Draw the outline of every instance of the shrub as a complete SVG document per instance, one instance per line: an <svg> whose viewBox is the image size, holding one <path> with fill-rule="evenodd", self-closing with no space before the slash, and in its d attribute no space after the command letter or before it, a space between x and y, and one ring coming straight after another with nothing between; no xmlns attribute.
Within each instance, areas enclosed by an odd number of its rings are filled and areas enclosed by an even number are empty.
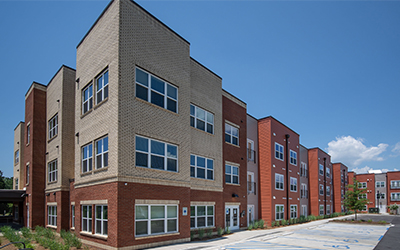
<svg viewBox="0 0 400 250"><path fill-rule="evenodd" d="M271 227L275 227L275 223L276 225L275 221L272 221L271 223Z"/></svg>
<svg viewBox="0 0 400 250"><path fill-rule="evenodd" d="M195 231L194 233L194 231L190 231L190 236L191 242L194 238Z"/></svg>
<svg viewBox="0 0 400 250"><path fill-rule="evenodd" d="M287 225L287 221L286 220L282 220L281 222L282 226L286 226Z"/></svg>
<svg viewBox="0 0 400 250"><path fill-rule="evenodd" d="M10 242L16 242L20 241L25 243L25 245L28 245L30 242L30 240L23 238L20 235L17 231L13 229L9 226L3 226L0 230L3 234L3 236L7 238ZM23 247L23 244L15 244L16 247L21 248Z"/></svg>
<svg viewBox="0 0 400 250"><path fill-rule="evenodd" d="M206 233L207 233L207 237L210 238L212 237L213 231L212 229L208 229Z"/></svg>
<svg viewBox="0 0 400 250"><path fill-rule="evenodd" d="M198 231L198 235L199 239L202 239L204 236L205 230L202 228L201 227Z"/></svg>
<svg viewBox="0 0 400 250"><path fill-rule="evenodd" d="M265 221L262 219L260 219L259 224L260 228L262 228L263 229L267 227L265 224Z"/></svg>
<svg viewBox="0 0 400 250"><path fill-rule="evenodd" d="M371 223L372 221L372 219L369 219L368 222Z"/></svg>
<svg viewBox="0 0 400 250"><path fill-rule="evenodd" d="M275 221L275 224L277 227L280 226L281 222L279 221Z"/></svg>
<svg viewBox="0 0 400 250"><path fill-rule="evenodd" d="M29 228L23 227L22 229L21 227L21 232L23 237L27 239L32 240L33 238L33 236L31 230Z"/></svg>
<svg viewBox="0 0 400 250"><path fill-rule="evenodd" d="M231 231L228 226L225 230L226 235L227 234L230 234L231 232Z"/></svg>
<svg viewBox="0 0 400 250"><path fill-rule="evenodd" d="M254 229L255 229L259 228L259 222L258 221L254 221L254 226L253 224Z"/></svg>
<svg viewBox="0 0 400 250"><path fill-rule="evenodd" d="M248 227L248 230L252 230L254 226L253 223L250 223Z"/></svg>
<svg viewBox="0 0 400 250"><path fill-rule="evenodd" d="M221 227L218 227L217 232L218 236L222 236L222 235L224 231Z"/></svg>

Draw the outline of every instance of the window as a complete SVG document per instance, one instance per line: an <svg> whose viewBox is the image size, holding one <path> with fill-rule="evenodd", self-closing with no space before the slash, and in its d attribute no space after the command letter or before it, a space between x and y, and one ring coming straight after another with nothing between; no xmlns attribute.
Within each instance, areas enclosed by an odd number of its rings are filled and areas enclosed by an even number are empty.
<svg viewBox="0 0 400 250"><path fill-rule="evenodd" d="M108 70L107 70L101 74L96 80L96 104L98 104L104 100L108 97L108 85L109 81L108 76Z"/></svg>
<svg viewBox="0 0 400 250"><path fill-rule="evenodd" d="M300 197L301 196L300 198L308 198L308 195L307 184L303 183L301 185L301 193Z"/></svg>
<svg viewBox="0 0 400 250"><path fill-rule="evenodd" d="M30 125L31 124L27 125L27 138L26 136L27 140L27 144L31 143L30 142Z"/></svg>
<svg viewBox="0 0 400 250"><path fill-rule="evenodd" d="M48 225L55 226L57 226L57 206L48 206Z"/></svg>
<svg viewBox="0 0 400 250"><path fill-rule="evenodd" d="M15 178L15 185L14 189L17 190L19 189L19 179L17 178Z"/></svg>
<svg viewBox="0 0 400 250"><path fill-rule="evenodd" d="M85 232L92 232L92 205L83 205L82 208L82 231Z"/></svg>
<svg viewBox="0 0 400 250"><path fill-rule="evenodd" d="M326 208L326 214L329 215L330 215L331 211L330 213L330 205L327 205Z"/></svg>
<svg viewBox="0 0 400 250"><path fill-rule="evenodd" d="M320 195L324 195L324 187L321 183L320 185L319 192Z"/></svg>
<svg viewBox="0 0 400 250"><path fill-rule="evenodd" d="M359 194L359 199L367 199L367 194L365 193L361 194Z"/></svg>
<svg viewBox="0 0 400 250"><path fill-rule="evenodd" d="M283 146L277 143L275 143L275 158L283 161L284 156L283 153Z"/></svg>
<svg viewBox="0 0 400 250"><path fill-rule="evenodd" d="M190 105L190 124L191 126L196 128L207 132L211 134L213 134L214 122L214 115L211 113L191 104Z"/></svg>
<svg viewBox="0 0 400 250"><path fill-rule="evenodd" d="M98 234L103 235L107 235L108 233L108 206L106 205L96 205L95 208L95 233Z"/></svg>
<svg viewBox="0 0 400 250"><path fill-rule="evenodd" d="M280 220L284 219L284 205L275 205L275 216L276 214L275 220Z"/></svg>
<svg viewBox="0 0 400 250"><path fill-rule="evenodd" d="M29 184L30 172L30 168L29 164L27 165L26 166L26 184Z"/></svg>
<svg viewBox="0 0 400 250"><path fill-rule="evenodd" d="M48 123L48 127L49 131L48 139L51 139L58 134L58 114L57 114L51 118Z"/></svg>
<svg viewBox="0 0 400 250"><path fill-rule="evenodd" d="M297 152L290 150L290 164L297 166ZM283 153L283 150L282 151Z"/></svg>
<svg viewBox="0 0 400 250"><path fill-rule="evenodd" d="M233 184L239 184L239 168L235 166L233 166L226 164L225 167L225 177L226 183Z"/></svg>
<svg viewBox="0 0 400 250"><path fill-rule="evenodd" d="M144 137L136 136L136 166L163 170L177 172L178 170L178 163L177 158L178 150L177 146L170 144L150 139Z"/></svg>
<svg viewBox="0 0 400 250"><path fill-rule="evenodd" d="M307 177L307 164L303 162L301 162L300 172L300 176L305 177Z"/></svg>
<svg viewBox="0 0 400 250"><path fill-rule="evenodd" d="M324 174L324 166L321 164L319 164L319 174L323 176Z"/></svg>
<svg viewBox="0 0 400 250"><path fill-rule="evenodd" d="M248 139L247 140L247 157L248 161L254 161L252 162L256 163L255 157L254 142L252 140Z"/></svg>
<svg viewBox="0 0 400 250"><path fill-rule="evenodd" d="M96 150L96 169L100 169L108 166L108 136L105 137L95 142Z"/></svg>
<svg viewBox="0 0 400 250"><path fill-rule="evenodd" d="M330 178L330 168L326 168L326 177Z"/></svg>
<svg viewBox="0 0 400 250"><path fill-rule="evenodd" d="M211 180L215 179L213 177L214 168L213 167L213 160L211 159L206 158L194 155L190 155L190 164L191 166L190 171L191 177Z"/></svg>
<svg viewBox="0 0 400 250"><path fill-rule="evenodd" d="M399 201L400 199L400 193L391 193L391 201Z"/></svg>
<svg viewBox="0 0 400 250"><path fill-rule="evenodd" d="M324 215L324 205L320 205L319 208L319 215Z"/></svg>
<svg viewBox="0 0 400 250"><path fill-rule="evenodd" d="M178 89L172 85L136 67L136 97L141 99L152 103L156 105L171 111L177 113Z"/></svg>
<svg viewBox="0 0 400 250"><path fill-rule="evenodd" d="M75 228L75 205L72 205L71 208L71 228Z"/></svg>
<svg viewBox="0 0 400 250"><path fill-rule="evenodd" d="M307 205L302 205L302 214L303 216L307 216L308 215L307 212Z"/></svg>
<svg viewBox="0 0 400 250"><path fill-rule="evenodd" d="M57 160L58 159L54 160L48 163L48 182L53 182L57 181L58 170L57 165Z"/></svg>
<svg viewBox="0 0 400 250"><path fill-rule="evenodd" d="M143 236L148 235L170 233L178 231L178 205L135 205L135 236Z"/></svg>
<svg viewBox="0 0 400 250"><path fill-rule="evenodd" d="M385 181L378 181L377 183L376 181L376 186L377 188L382 187L382 188L385 187Z"/></svg>
<svg viewBox="0 0 400 250"><path fill-rule="evenodd" d="M330 196L330 186L326 186L326 192L327 196Z"/></svg>
<svg viewBox="0 0 400 250"><path fill-rule="evenodd" d="M82 94L82 114L84 114L93 108L93 85L92 83L87 86L87 87L83 89Z"/></svg>
<svg viewBox="0 0 400 250"><path fill-rule="evenodd" d="M93 160L92 153L93 153L92 148L92 144L88 144L82 148L82 173L84 173L92 171L92 158Z"/></svg>
<svg viewBox="0 0 400 250"><path fill-rule="evenodd" d="M297 192L297 178L290 177L290 191L295 192Z"/></svg>
<svg viewBox="0 0 400 250"><path fill-rule="evenodd" d="M379 199L385 199L385 193L379 193ZM378 200L378 193L376 193L376 196Z"/></svg>
<svg viewBox="0 0 400 250"><path fill-rule="evenodd" d="M248 194L253 193L255 194L256 183L254 181L254 173L252 172L247 172L247 178L248 190Z"/></svg>
<svg viewBox="0 0 400 250"><path fill-rule="evenodd" d="M284 190L284 176L281 174L279 174L275 173L275 189L280 190Z"/></svg>
<svg viewBox="0 0 400 250"><path fill-rule="evenodd" d="M226 123L225 124L225 142L227 142L235 145L239 145L239 129L236 127L234 127Z"/></svg>
<svg viewBox="0 0 400 250"><path fill-rule="evenodd" d="M391 181L391 188L394 189L399 189L400 187L400 181L398 180L393 180L395 181Z"/></svg>
<svg viewBox="0 0 400 250"><path fill-rule="evenodd" d="M365 182L359 182L359 188L363 189L366 188L367 188L367 183Z"/></svg>
<svg viewBox="0 0 400 250"><path fill-rule="evenodd" d="M190 209L190 215L191 213L190 222L190 227L192 228L213 227L214 225L214 206L191 206Z"/></svg>
<svg viewBox="0 0 400 250"><path fill-rule="evenodd" d="M297 218L297 205L290 205L290 218Z"/></svg>
<svg viewBox="0 0 400 250"><path fill-rule="evenodd" d="M367 211L367 205L365 205L361 211Z"/></svg>
<svg viewBox="0 0 400 250"><path fill-rule="evenodd" d="M19 162L19 151L18 149L15 153L15 164L18 164Z"/></svg>

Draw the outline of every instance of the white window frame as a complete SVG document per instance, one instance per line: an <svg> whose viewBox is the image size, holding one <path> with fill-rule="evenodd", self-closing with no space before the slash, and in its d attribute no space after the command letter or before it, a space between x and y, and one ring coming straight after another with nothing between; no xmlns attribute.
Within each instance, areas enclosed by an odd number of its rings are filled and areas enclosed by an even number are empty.
<svg viewBox="0 0 400 250"><path fill-rule="evenodd" d="M201 130L211 134L214 134L214 114L203 109L195 105L191 104L190 105L190 125L193 127ZM204 130L200 128L199 129L198 122L199 121L204 123ZM200 113L201 113L204 112L204 118L200 117ZM211 126L211 130L209 130L209 126Z"/></svg>
<svg viewBox="0 0 400 250"><path fill-rule="evenodd" d="M95 234L108 236L108 206L106 205L96 205L95 208ZM99 228L97 227L100 226Z"/></svg>
<svg viewBox="0 0 400 250"><path fill-rule="evenodd" d="M95 84L96 90L96 105L107 99L109 95L109 86L108 88L109 80L109 76L108 69L107 69L97 76L95 81L96 85Z"/></svg>
<svg viewBox="0 0 400 250"><path fill-rule="evenodd" d="M276 142L275 143L275 159L277 159L283 161L284 159L284 146Z"/></svg>
<svg viewBox="0 0 400 250"><path fill-rule="evenodd" d="M57 113L49 120L48 125L48 138L49 140L56 136L58 133L58 113Z"/></svg>
<svg viewBox="0 0 400 250"><path fill-rule="evenodd" d="M298 188L296 187L298 187L297 182L298 181L297 178L291 177L290 178L290 191L293 192L297 192Z"/></svg>
<svg viewBox="0 0 400 250"><path fill-rule="evenodd" d="M135 155L136 159L135 166L139 167L155 169L165 171L175 172L179 172L178 152L179 150L178 146L172 144L157 140L152 139L142 136L136 135L135 140L135 144L136 153ZM158 157L163 158L164 165L164 169L156 168L151 168L152 156L154 157ZM164 155L158 153L154 153L152 150L152 141L156 144L160 143L164 145ZM138 153L147 156L147 166L138 165L137 159L138 155ZM138 140L147 140L147 147L146 145L147 151L144 150L139 148ZM169 170L168 167L168 160L170 160L170 162L174 161L176 162L175 166L176 170ZM176 151L176 155L173 155L171 150Z"/></svg>
<svg viewBox="0 0 400 250"><path fill-rule="evenodd" d="M301 169L300 173L301 171L301 176L303 177L307 177L307 164L305 162L301 162Z"/></svg>
<svg viewBox="0 0 400 250"><path fill-rule="evenodd" d="M308 215L307 210L307 205L302 205L302 214L303 216L307 216Z"/></svg>
<svg viewBox="0 0 400 250"><path fill-rule="evenodd" d="M282 204L276 204L275 207L275 220L278 221L283 220L284 218L284 205Z"/></svg>
<svg viewBox="0 0 400 250"><path fill-rule="evenodd" d="M330 205L326 205L326 214L329 215L331 214Z"/></svg>
<svg viewBox="0 0 400 250"><path fill-rule="evenodd" d="M151 103L155 105L163 108L175 113L178 113L178 88L173 85L150 73L140 68L136 67L135 72L135 81L136 85L135 92L135 96L140 99ZM157 104L152 102L152 98L151 93L153 92L158 95L163 96L163 106L161 106ZM160 92L160 91L153 88L152 87L152 81L153 77L156 82L162 82L164 85L163 90L164 88L164 93ZM143 83L139 82L137 76L140 75L136 72L141 71L141 73L147 74L147 85ZM138 87L140 87L146 89L147 93L147 97L148 98L144 99L138 96ZM170 102L175 102L175 106L174 110L171 110L168 106L168 100L170 100ZM169 91L176 92L174 93L170 93Z"/></svg>
<svg viewBox="0 0 400 250"><path fill-rule="evenodd" d="M30 124L28 124L27 127L27 138L26 136L27 140L27 143L25 144L29 144L30 142Z"/></svg>
<svg viewBox="0 0 400 250"><path fill-rule="evenodd" d="M82 147L82 156L81 163L82 167L81 169L82 173L91 172L93 169L93 144L91 143ZM85 156L86 154L86 158ZM85 169L86 167L86 171Z"/></svg>
<svg viewBox="0 0 400 250"><path fill-rule="evenodd" d="M284 175L276 173L275 174L275 189L278 190L284 190Z"/></svg>
<svg viewBox="0 0 400 250"><path fill-rule="evenodd" d="M292 150L290 150L290 164L296 166L297 166L297 152L296 152Z"/></svg>
<svg viewBox="0 0 400 250"><path fill-rule="evenodd" d="M19 150L16 150L15 153L15 157L14 161L15 159L14 164L18 164L19 162Z"/></svg>
<svg viewBox="0 0 400 250"><path fill-rule="evenodd" d="M319 175L323 176L324 174L324 166L321 164L319 164Z"/></svg>
<svg viewBox="0 0 400 250"><path fill-rule="evenodd" d="M319 205L319 215L324 215L324 205Z"/></svg>
<svg viewBox="0 0 400 250"><path fill-rule="evenodd" d="M48 222L47 224L51 226L55 226L56 228L57 224L57 206L48 206Z"/></svg>
<svg viewBox="0 0 400 250"><path fill-rule="evenodd" d="M91 110L93 107L93 84L92 82L86 86L82 91L82 114L84 114ZM86 108L85 110L85 106L86 104Z"/></svg>
<svg viewBox="0 0 400 250"><path fill-rule="evenodd" d="M58 163L57 159L54 160L48 163L48 182L56 182L58 178Z"/></svg>
<svg viewBox="0 0 400 250"><path fill-rule="evenodd" d="M83 232L87 232L92 233L92 229L93 225L92 221L93 219L93 213L92 209L93 209L92 205L82 205L81 212L82 221L81 230ZM86 214L84 212L84 208L86 208L87 209ZM86 230L84 229L84 225L86 225Z"/></svg>
<svg viewBox="0 0 400 250"><path fill-rule="evenodd" d="M108 167L109 157L108 159L109 145L109 140L108 136L105 136L95 141L95 169L101 169L107 167ZM101 142L101 147L99 147L99 143Z"/></svg>
<svg viewBox="0 0 400 250"><path fill-rule="evenodd" d="M359 199L367 199L367 193L363 193L359 194L358 200Z"/></svg>
<svg viewBox="0 0 400 250"><path fill-rule="evenodd" d="M138 237L153 235L159 235L179 232L179 210L178 205L153 204L136 204L135 207L135 236ZM164 208L164 217L162 218L151 218L151 208L153 207L157 207L159 206L163 206ZM154 221L164 221L164 232L152 233L151 230L151 222L153 222ZM137 223L140 222L147 222L147 234L137 234L137 230L138 228ZM142 218L138 219L137 207L142 207L140 206L147 207L147 218ZM175 220L176 222L175 226L177 230L169 231L168 230L168 220L172 221ZM168 218L168 207L175 208L176 210L176 216Z"/></svg>
<svg viewBox="0 0 400 250"><path fill-rule="evenodd" d="M326 186L326 195L329 196L330 196L331 192L330 191L330 186Z"/></svg>
<svg viewBox="0 0 400 250"><path fill-rule="evenodd" d="M392 180L390 184L392 186L389 186L393 189L397 189L400 188L400 180Z"/></svg>
<svg viewBox="0 0 400 250"><path fill-rule="evenodd" d="M295 218L299 217L297 215L297 205L290 205L290 218Z"/></svg>
<svg viewBox="0 0 400 250"><path fill-rule="evenodd" d="M255 183L254 178L254 173L249 171L247 173L247 178L248 186L247 184L248 194L252 193L255 193L255 187L253 183ZM250 178L250 183L249 180L249 176Z"/></svg>
<svg viewBox="0 0 400 250"><path fill-rule="evenodd" d="M234 166L230 164L225 164L225 183L230 184L234 184L238 185L240 184L240 180L239 178L240 174L240 170L238 166ZM233 177L237 177L237 183L235 182ZM227 176L230 176L230 181L227 180ZM237 174L233 173L235 172L234 169L236 169ZM230 172L227 170L230 169Z"/></svg>
<svg viewBox="0 0 400 250"><path fill-rule="evenodd" d="M328 168L330 167L326 168L326 177L330 178L331 177L330 172L330 168Z"/></svg>
<svg viewBox="0 0 400 250"><path fill-rule="evenodd" d="M324 195L325 189L324 191L324 186L325 185L321 184L319 186L319 195ZM321 192L322 190L322 194Z"/></svg>
<svg viewBox="0 0 400 250"><path fill-rule="evenodd" d="M239 146L239 127L232 125L226 122L225 123L225 142L238 146ZM236 142L238 143L235 143L234 139L236 139ZM237 131L236 132L236 133L233 132Z"/></svg>
<svg viewBox="0 0 400 250"><path fill-rule="evenodd" d="M367 182L359 182L359 188L363 189L366 188L367 188Z"/></svg>
<svg viewBox="0 0 400 250"><path fill-rule="evenodd" d="M377 181L376 183L376 187L379 188L384 188L385 186L385 181Z"/></svg>
<svg viewBox="0 0 400 250"><path fill-rule="evenodd" d="M391 201L400 201L400 193L391 193L390 196Z"/></svg>
<svg viewBox="0 0 400 250"><path fill-rule="evenodd" d="M191 229L197 228L201 228L214 227L215 223L215 210L214 205L194 205L196 206L191 206L190 209ZM198 220L202 218L204 218L205 222L203 223L206 225L202 226L199 226L198 224ZM199 207L204 207L205 210L204 213L199 215ZM210 223L209 224L208 219L211 219L212 217L212 223ZM210 214L209 208L212 208L212 212ZM192 227L192 219L194 222L194 227Z"/></svg>
<svg viewBox="0 0 400 250"><path fill-rule="evenodd" d="M214 180L214 160L209 158L204 157L192 154L190 156L191 178L196 178L210 180ZM200 170L204 170L204 178L200 177L198 177L198 171ZM204 167L198 165L199 162L199 158L204 159ZM192 169L194 174L193 176L192 174Z"/></svg>

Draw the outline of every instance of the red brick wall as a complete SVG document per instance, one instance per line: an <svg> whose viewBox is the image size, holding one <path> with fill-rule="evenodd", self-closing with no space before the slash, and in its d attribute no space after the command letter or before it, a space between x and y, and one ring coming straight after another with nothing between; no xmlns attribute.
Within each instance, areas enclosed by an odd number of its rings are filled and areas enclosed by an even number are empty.
<svg viewBox="0 0 400 250"><path fill-rule="evenodd" d="M224 228L225 226L225 205L223 201L223 193L221 192L201 191L202 190L190 190L190 201L193 202L199 201L206 202L215 202L215 232L218 227Z"/></svg>
<svg viewBox="0 0 400 250"><path fill-rule="evenodd" d="M47 207L48 207L47 203L50 202L57 202L57 232L61 232L62 229L66 230L66 231L70 230L70 218L71 212L70 210L69 191L59 191L57 192L52 192L48 194L50 195L45 197L46 201L45 212L46 215L45 220L45 225L48 225L48 211Z"/></svg>
<svg viewBox="0 0 400 250"><path fill-rule="evenodd" d="M369 199L369 202L365 205L367 205L367 208L374 207L375 207L375 174L357 174L355 177L357 181L367 183L367 199Z"/></svg>
<svg viewBox="0 0 400 250"><path fill-rule="evenodd" d="M265 220L271 226L272 216L272 207L271 203L272 199L272 189L273 185L271 178L271 170L272 166L271 159L272 152L271 143L271 121L268 119L263 119L258 121L258 138L259 152L258 156L259 160L259 191L259 209L260 213L259 217Z"/></svg>
<svg viewBox="0 0 400 250"><path fill-rule="evenodd" d="M225 175L224 173L223 185L224 189L223 194L223 202L240 202L240 206L239 208L240 212L245 211L246 215L244 217L240 217L240 227L247 227L247 153L247 116L246 109L234 102L224 96L223 97L223 121L226 120L240 127L239 132L239 146L234 145L225 142L225 136L223 136L223 169L225 174L225 161L236 163L240 165L239 170L239 185L225 184ZM223 135L225 135L225 121L223 127ZM240 197L232 197L233 192Z"/></svg>
<svg viewBox="0 0 400 250"><path fill-rule="evenodd" d="M346 186L347 185L345 181L348 179L347 176L348 170L346 166L340 163L336 163L332 165L333 169L333 182L334 202L334 212L336 212L340 213L341 211L341 206L343 205L344 197L342 199L342 189L345 195L347 189ZM344 182L342 182L341 177L342 173L344 176Z"/></svg>
<svg viewBox="0 0 400 250"><path fill-rule="evenodd" d="M400 205L400 202L398 201L391 201L391 193L400 193L400 189L392 189L391 186L391 181L400 180L400 171L395 171L397 172L387 172L387 181L386 185L387 189L387 203L388 201L387 207L396 203L398 205Z"/></svg>

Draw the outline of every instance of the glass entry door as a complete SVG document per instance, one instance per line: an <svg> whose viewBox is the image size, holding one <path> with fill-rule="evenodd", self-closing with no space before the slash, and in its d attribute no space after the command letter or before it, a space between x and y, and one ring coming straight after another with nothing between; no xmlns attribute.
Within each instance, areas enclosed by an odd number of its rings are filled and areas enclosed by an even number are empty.
<svg viewBox="0 0 400 250"><path fill-rule="evenodd" d="M226 206L225 217L225 227L229 227L230 230L234 230L239 229L239 206Z"/></svg>

